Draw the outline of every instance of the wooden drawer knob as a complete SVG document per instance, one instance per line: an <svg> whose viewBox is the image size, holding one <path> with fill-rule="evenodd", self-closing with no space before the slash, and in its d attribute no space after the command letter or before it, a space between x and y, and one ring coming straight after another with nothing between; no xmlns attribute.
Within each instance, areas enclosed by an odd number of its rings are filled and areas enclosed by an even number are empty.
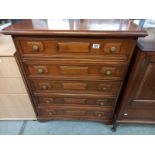
<svg viewBox="0 0 155 155"><path fill-rule="evenodd" d="M50 115L56 115L57 114L56 111L51 111L47 113Z"/></svg>
<svg viewBox="0 0 155 155"><path fill-rule="evenodd" d="M32 51L34 52L38 52L39 50L39 46L35 45L32 46Z"/></svg>
<svg viewBox="0 0 155 155"><path fill-rule="evenodd" d="M48 86L46 85L42 85L42 89L45 90L49 89L48 88Z"/></svg>
<svg viewBox="0 0 155 155"><path fill-rule="evenodd" d="M46 98L45 103L50 104L48 103L53 103L53 99L51 98L48 99L47 100Z"/></svg>
<svg viewBox="0 0 155 155"><path fill-rule="evenodd" d="M100 103L98 103L102 106L105 105L104 101L100 101Z"/></svg>
<svg viewBox="0 0 155 155"><path fill-rule="evenodd" d="M98 117L102 117L102 114L100 113L97 114Z"/></svg>
<svg viewBox="0 0 155 155"><path fill-rule="evenodd" d="M115 48L114 46L110 48L110 51L113 53L117 52L116 51L116 46Z"/></svg>
<svg viewBox="0 0 155 155"><path fill-rule="evenodd" d="M105 75L107 76L111 76L112 75L112 71L111 70L107 70L106 72L105 70Z"/></svg>
<svg viewBox="0 0 155 155"><path fill-rule="evenodd" d="M98 100L97 103L102 106L107 104L107 100L106 99L104 100Z"/></svg>
<svg viewBox="0 0 155 155"><path fill-rule="evenodd" d="M104 112L96 112L97 117L102 117L104 114Z"/></svg>
<svg viewBox="0 0 155 155"><path fill-rule="evenodd" d="M51 101L49 100L45 100L46 103L51 103Z"/></svg>
<svg viewBox="0 0 155 155"><path fill-rule="evenodd" d="M105 87L102 88L103 91L107 91L109 89Z"/></svg>
<svg viewBox="0 0 155 155"><path fill-rule="evenodd" d="M37 71L38 74L43 74L44 73L44 69L40 68L38 68Z"/></svg>

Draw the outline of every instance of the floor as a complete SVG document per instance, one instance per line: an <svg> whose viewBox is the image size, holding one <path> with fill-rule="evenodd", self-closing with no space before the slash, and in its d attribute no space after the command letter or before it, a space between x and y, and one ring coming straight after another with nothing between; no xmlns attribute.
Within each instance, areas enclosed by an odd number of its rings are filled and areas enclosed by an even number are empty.
<svg viewBox="0 0 155 155"><path fill-rule="evenodd" d="M111 125L105 125L101 123L97 122L90 122L82 121L84 122L76 121L60 121L40 122L42 123L35 121L0 121L0 135L154 135L155 133L155 125L119 125L116 132L113 132L109 129L111 129Z"/></svg>

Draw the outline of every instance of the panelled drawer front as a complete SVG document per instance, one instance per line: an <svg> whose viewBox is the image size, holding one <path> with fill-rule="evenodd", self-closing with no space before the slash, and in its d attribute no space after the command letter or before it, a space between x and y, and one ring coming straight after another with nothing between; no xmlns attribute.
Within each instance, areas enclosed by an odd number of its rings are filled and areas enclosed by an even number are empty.
<svg viewBox="0 0 155 155"><path fill-rule="evenodd" d="M57 62L52 61L49 63L40 62L34 63L25 63L25 66L26 74L31 76L38 77L50 77L59 76L69 78L81 78L83 77L88 78L88 76L94 77L95 78L108 79L121 80L123 77L126 70L126 64L124 63L112 62L114 63L95 63L91 62L87 63L88 62L83 63L71 62L70 63L68 59L68 63L61 60L59 61L55 61Z"/></svg>
<svg viewBox="0 0 155 155"><path fill-rule="evenodd" d="M37 106L39 107L58 105L63 106L67 105L86 106L98 106L102 108L102 107L111 108L114 106L115 102L115 97L98 97L94 98L86 97L79 96L81 97L73 96L58 96L58 97L53 95L39 96L41 95L37 96L36 95L37 102Z"/></svg>
<svg viewBox="0 0 155 155"><path fill-rule="evenodd" d="M94 110L77 109L73 108L74 109L69 109L53 108L40 108L39 107L38 112L40 116L44 116L52 118L87 118L101 120L108 119L112 119L112 112L108 111Z"/></svg>
<svg viewBox="0 0 155 155"><path fill-rule="evenodd" d="M35 92L36 91L52 92L59 91L78 91L82 93L83 92L95 92L106 93L110 94L117 95L118 92L120 87L121 83L120 81L98 81L100 82L94 81L86 81L78 80L80 81L74 80L64 80L59 81L49 80L35 79L31 79L30 81L31 85Z"/></svg>
<svg viewBox="0 0 155 155"><path fill-rule="evenodd" d="M74 38L69 38L71 39L63 38L31 38L25 37L27 38L16 38L17 44L20 49L20 51L23 55L28 56L54 56L54 55L61 56L65 54L67 56L75 55L82 56L89 56L93 55L104 56L117 56L128 57L130 53L129 45L132 40L124 39L90 39L78 38L80 39Z"/></svg>

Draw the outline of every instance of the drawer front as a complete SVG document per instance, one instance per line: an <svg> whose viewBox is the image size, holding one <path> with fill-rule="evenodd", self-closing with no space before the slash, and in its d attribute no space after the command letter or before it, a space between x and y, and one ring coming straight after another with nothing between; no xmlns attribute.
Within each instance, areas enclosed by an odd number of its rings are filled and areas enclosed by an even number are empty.
<svg viewBox="0 0 155 155"><path fill-rule="evenodd" d="M122 82L113 81L115 82L104 81L98 82L94 81L90 81L72 80L65 80L61 81L47 80L37 79L33 79L31 80L30 81L31 85L34 90L34 91L51 92L59 91L63 92L68 91L78 91L82 93L83 92L89 92L87 93L96 92L105 93L116 95L118 93L121 83Z"/></svg>
<svg viewBox="0 0 155 155"><path fill-rule="evenodd" d="M123 111L119 116L118 120L134 120L149 121L155 121L155 109L145 109L147 110L141 109L142 110L136 109L127 109Z"/></svg>
<svg viewBox="0 0 155 155"><path fill-rule="evenodd" d="M44 108L39 108L38 110L39 116L48 117L52 119L52 118L55 119L59 118L63 119L61 118L67 119L71 119L75 118L80 119L80 118L101 120L107 119L109 119L107 120L112 119L112 112L108 111L94 110L77 109L69 109L53 108L49 109L51 108L42 109Z"/></svg>
<svg viewBox="0 0 155 155"><path fill-rule="evenodd" d="M78 38L80 39L74 38L69 38L71 39L63 38L16 38L16 41L21 53L25 56L51 56L63 56L65 55L69 57L72 56L92 56L96 55L101 56L106 56L111 57L116 56L120 57L120 56L124 57L128 57L130 53L130 49L131 50L129 45L133 42L132 40L124 39L90 39Z"/></svg>
<svg viewBox="0 0 155 155"><path fill-rule="evenodd" d="M113 63L92 63L94 62L84 63L70 62L66 63L62 60L59 61L47 63L40 62L36 63L25 63L25 66L26 74L31 76L32 77L53 77L53 78L57 76L56 80L58 77L59 76L69 78L79 78L81 79L82 77L88 79L88 76L91 76L91 78L112 79L117 80L121 80L123 77L126 70L126 64L124 63L117 63L119 62Z"/></svg>
<svg viewBox="0 0 155 155"><path fill-rule="evenodd" d="M40 96L36 96L37 104L38 107L51 106L59 105L62 106L68 105L71 106L71 105L76 106L88 106L95 107L93 106L97 107L96 106L103 108L101 107L105 108L104 107L112 109L115 103L116 98L114 97L107 96L105 97L101 96L95 97L91 98L93 97L76 96L60 96L48 95L44 96L42 95L38 95Z"/></svg>

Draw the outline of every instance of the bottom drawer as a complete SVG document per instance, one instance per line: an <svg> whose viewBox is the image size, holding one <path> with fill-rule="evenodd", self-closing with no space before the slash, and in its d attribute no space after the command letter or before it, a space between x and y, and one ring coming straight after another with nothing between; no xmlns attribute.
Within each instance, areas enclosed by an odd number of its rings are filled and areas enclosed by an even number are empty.
<svg viewBox="0 0 155 155"><path fill-rule="evenodd" d="M125 111L119 116L119 120L132 120L130 121L134 120L135 122L135 120L148 121L146 120L151 121L155 121L155 110L153 109L138 110L137 109L135 110L131 110L129 109Z"/></svg>
<svg viewBox="0 0 155 155"><path fill-rule="evenodd" d="M83 119L100 120L112 120L112 112L110 111L92 110L78 109L65 108L67 109L59 108L49 108L43 109L45 108L40 108L39 110L38 108L39 117L45 117L51 119Z"/></svg>

